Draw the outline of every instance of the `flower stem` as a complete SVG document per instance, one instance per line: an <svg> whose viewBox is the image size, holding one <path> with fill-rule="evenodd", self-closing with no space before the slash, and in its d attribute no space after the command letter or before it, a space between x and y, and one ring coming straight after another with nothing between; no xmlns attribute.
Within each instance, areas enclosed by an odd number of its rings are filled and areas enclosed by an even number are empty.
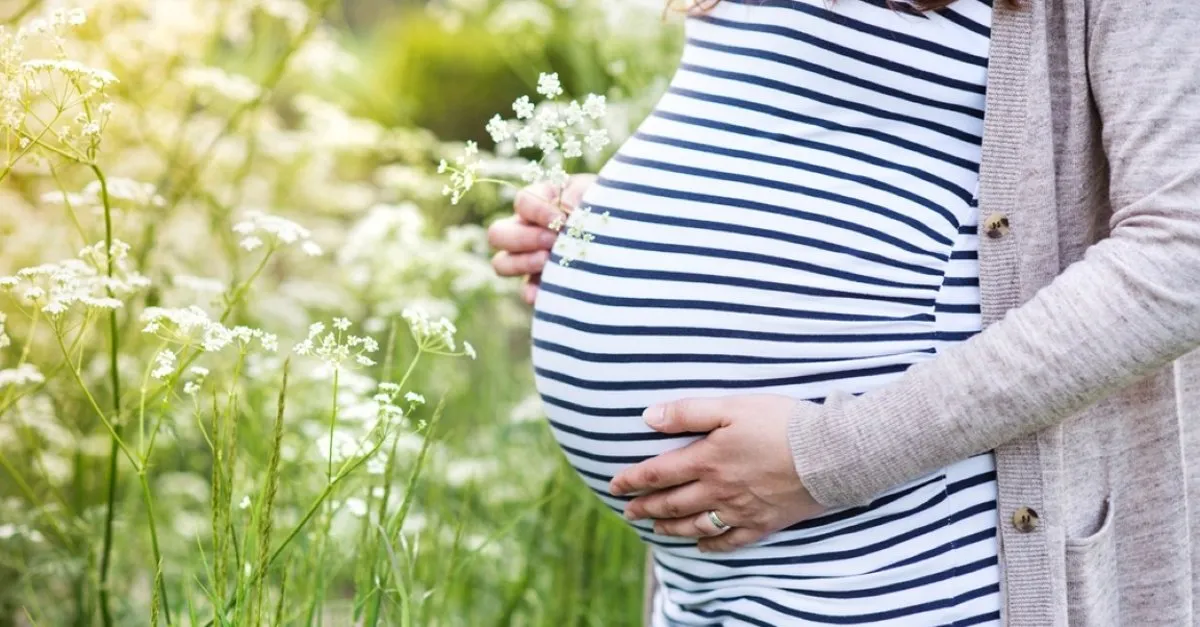
<svg viewBox="0 0 1200 627"><path fill-rule="evenodd" d="M339 381L340 368L335 366L333 380L333 406L331 412L329 434L328 461L327 470L327 484L332 484L334 475L333 472L333 457L334 439L338 413L338 403Z"/></svg>
<svg viewBox="0 0 1200 627"><path fill-rule="evenodd" d="M117 314L115 309L109 311L110 361L109 365L113 410L111 442L109 460L104 537L99 575L100 601L103 625L109 627L113 625L108 586L108 578L110 570L117 484L118 480L121 424L120 419L120 403L121 391L118 365L119 337ZM105 226L105 241L107 261L107 276L112 279L114 272L112 213L106 180L100 168L93 164L91 168L99 181ZM110 297L114 296L110 286L107 291Z"/></svg>
<svg viewBox="0 0 1200 627"><path fill-rule="evenodd" d="M141 486L143 499L147 513L147 518L153 556L158 570L157 582L159 589L158 593L161 600L162 612L165 616L167 626L171 625L171 611L167 591L162 574L163 561L159 545L154 515L152 498L145 467L138 473ZM153 627L157 627L157 622L153 622Z"/></svg>

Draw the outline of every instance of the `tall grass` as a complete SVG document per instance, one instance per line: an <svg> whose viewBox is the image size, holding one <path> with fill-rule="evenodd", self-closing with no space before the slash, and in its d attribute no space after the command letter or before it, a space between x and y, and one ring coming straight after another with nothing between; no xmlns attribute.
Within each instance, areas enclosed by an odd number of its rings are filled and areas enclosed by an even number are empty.
<svg viewBox="0 0 1200 627"><path fill-rule="evenodd" d="M432 170L449 149L435 136L406 119L387 125L353 115L331 99L356 77L383 75L366 68L348 72L330 0L183 0L169 12L152 0L88 1L89 13L50 10L34 0L0 34L0 78L11 87L0 99L0 340L0 627L168 625L377 626L635 625L640 621L643 547L620 519L602 507L562 459L532 394L527 312L515 299L515 284L493 278L479 218L503 208L504 197L484 197L451 213ZM564 64L587 91L595 91L658 40L585 24L612 2L578 2L572 13L550 0L551 31L520 24L502 32L488 20L500 3L460 17L470 26L457 34L431 12L416 25L437 23L452 45L436 45L423 30L405 67L430 48L450 55L472 31L523 42L504 59L510 77L537 76L524 62ZM428 74L412 71L422 108L451 106ZM609 91L612 107L632 119L648 96L632 89Z"/></svg>

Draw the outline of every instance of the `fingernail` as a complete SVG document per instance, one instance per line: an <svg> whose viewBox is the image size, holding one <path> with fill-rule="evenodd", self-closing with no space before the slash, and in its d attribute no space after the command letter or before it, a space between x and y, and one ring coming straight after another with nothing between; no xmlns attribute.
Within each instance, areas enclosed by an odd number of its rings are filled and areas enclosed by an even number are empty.
<svg viewBox="0 0 1200 627"><path fill-rule="evenodd" d="M539 234L539 242L542 247L548 249L553 247L557 240L557 234L553 232L547 231Z"/></svg>
<svg viewBox="0 0 1200 627"><path fill-rule="evenodd" d="M655 405L647 408L644 412L644 421L652 427L661 425L665 420L665 416L664 407L660 405Z"/></svg>
<svg viewBox="0 0 1200 627"><path fill-rule="evenodd" d="M630 521L634 521L639 518L629 510L625 510L623 514L624 518Z"/></svg>
<svg viewBox="0 0 1200 627"><path fill-rule="evenodd" d="M616 486L618 485L610 481L609 490L610 494L615 496L619 496L623 495L624 491Z"/></svg>

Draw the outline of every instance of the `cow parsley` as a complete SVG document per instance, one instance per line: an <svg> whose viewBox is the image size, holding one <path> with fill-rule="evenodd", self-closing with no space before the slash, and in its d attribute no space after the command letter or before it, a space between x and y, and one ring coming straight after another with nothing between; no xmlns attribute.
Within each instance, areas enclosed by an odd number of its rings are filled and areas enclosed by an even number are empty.
<svg viewBox="0 0 1200 627"><path fill-rule="evenodd" d="M539 76L537 91L545 100L536 104L527 96L520 97L511 105L515 116L507 119L497 114L487 124L486 129L498 150L510 152L536 151L540 156L527 160L519 169L519 179L525 184L547 183L555 189L555 202L567 217L550 225L552 229L561 233L556 249L563 265L584 256L586 244L595 239L590 233L590 208L568 206L561 200L570 177L565 165L568 161L601 151L610 143L608 132L599 125L607 113L606 97L589 93L583 102L559 100L564 92L558 75L544 73ZM448 175L448 181L442 193L455 205L478 183L495 183L517 188L515 183L498 178L489 178L481 174L482 165L479 148L475 142L467 142L461 155L452 161L440 161L438 173Z"/></svg>

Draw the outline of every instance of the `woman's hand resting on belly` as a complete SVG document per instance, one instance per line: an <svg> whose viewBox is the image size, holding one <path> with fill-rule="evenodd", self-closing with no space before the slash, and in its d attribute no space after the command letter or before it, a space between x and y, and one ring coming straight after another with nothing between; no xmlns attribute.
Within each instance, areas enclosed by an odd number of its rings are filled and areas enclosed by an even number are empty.
<svg viewBox="0 0 1200 627"><path fill-rule="evenodd" d="M796 400L776 394L687 399L648 408L644 414L648 426L662 433L706 433L703 438L683 448L671 451L626 469L611 480L610 491L615 495L643 494L628 504L625 517L632 519L656 519L655 530L659 534L700 538L699 548L703 551L727 551L752 544L769 534L822 513L823 508L813 500L796 473L789 445L787 428ZM714 510L719 520L730 527L724 531L715 527L708 514Z"/></svg>
<svg viewBox="0 0 1200 627"><path fill-rule="evenodd" d="M794 469L786 427L796 401L785 396L755 395L702 399L688 399L649 408L645 414L648 425L663 433L706 433L705 438L627 469L613 479L610 488L615 495L642 493L627 506L626 515L632 519L657 518L656 531L660 534L699 538L701 551L728 551L757 542L770 533L821 514L823 508L811 498ZM522 296L529 305L535 301L539 279L558 234L548 227L562 215L550 185L529 187L516 196L513 216L494 222L488 230L489 243L500 251L492 259L494 270L501 276L528 276ZM572 177L561 202L568 207L577 206L584 192L596 179L589 174ZM728 529L717 530L707 512L714 511Z"/></svg>

